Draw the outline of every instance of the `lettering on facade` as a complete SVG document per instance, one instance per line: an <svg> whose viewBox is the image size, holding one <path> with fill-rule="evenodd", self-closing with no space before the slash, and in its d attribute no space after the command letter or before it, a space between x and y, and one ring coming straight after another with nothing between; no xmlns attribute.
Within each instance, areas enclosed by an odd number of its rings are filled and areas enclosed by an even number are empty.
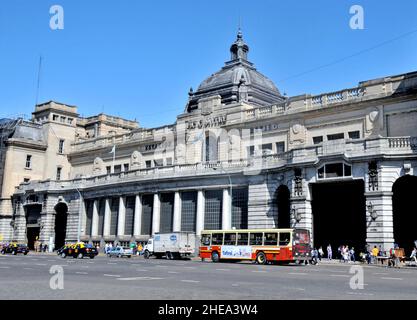
<svg viewBox="0 0 417 320"><path fill-rule="evenodd" d="M191 121L187 122L187 129L189 130L194 129L211 128L218 127L222 125L226 124L226 115L222 115L222 116L213 117L201 119L196 121Z"/></svg>

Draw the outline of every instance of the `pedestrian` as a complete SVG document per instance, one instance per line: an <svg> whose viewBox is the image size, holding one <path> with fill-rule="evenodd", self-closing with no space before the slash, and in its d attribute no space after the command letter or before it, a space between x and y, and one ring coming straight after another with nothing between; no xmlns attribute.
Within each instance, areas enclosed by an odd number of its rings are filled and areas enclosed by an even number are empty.
<svg viewBox="0 0 417 320"><path fill-rule="evenodd" d="M343 262L345 263L349 261L349 250L348 246L343 246L343 253L342 251L343 257Z"/></svg>
<svg viewBox="0 0 417 320"><path fill-rule="evenodd" d="M410 256L410 259L414 259L414 262L417 263L417 248L414 248Z"/></svg>
<svg viewBox="0 0 417 320"><path fill-rule="evenodd" d="M330 243L327 247L328 260L332 260L332 249Z"/></svg>
<svg viewBox="0 0 417 320"><path fill-rule="evenodd" d="M344 247L340 246L338 248L339 262L342 262L343 256L343 248Z"/></svg>
<svg viewBox="0 0 417 320"><path fill-rule="evenodd" d="M43 246L42 242L39 242L39 252L42 252Z"/></svg>
<svg viewBox="0 0 417 320"><path fill-rule="evenodd" d="M355 262L356 262L355 255L354 247L352 247L349 252L350 260L350 261Z"/></svg>
<svg viewBox="0 0 417 320"><path fill-rule="evenodd" d="M321 262L321 259L324 255L324 253L322 248L321 245L318 251L318 257Z"/></svg>
<svg viewBox="0 0 417 320"><path fill-rule="evenodd" d="M375 246L374 247L372 250L372 255L373 263L376 263L377 261L377 257L379 253L379 249Z"/></svg>
<svg viewBox="0 0 417 320"><path fill-rule="evenodd" d="M46 243L43 248L43 252L47 252L48 246Z"/></svg>
<svg viewBox="0 0 417 320"><path fill-rule="evenodd" d="M105 245L105 254L107 254L109 250L108 251L109 247L109 245L107 242Z"/></svg>
<svg viewBox="0 0 417 320"><path fill-rule="evenodd" d="M142 255L143 247L141 243L139 241L137 248L138 255Z"/></svg>

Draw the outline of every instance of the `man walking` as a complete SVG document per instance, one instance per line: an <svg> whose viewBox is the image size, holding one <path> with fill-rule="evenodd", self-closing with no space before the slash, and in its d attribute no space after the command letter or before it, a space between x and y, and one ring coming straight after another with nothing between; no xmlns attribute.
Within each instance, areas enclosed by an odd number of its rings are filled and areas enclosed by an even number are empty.
<svg viewBox="0 0 417 320"><path fill-rule="evenodd" d="M332 260L332 249L330 243L327 247L328 260Z"/></svg>

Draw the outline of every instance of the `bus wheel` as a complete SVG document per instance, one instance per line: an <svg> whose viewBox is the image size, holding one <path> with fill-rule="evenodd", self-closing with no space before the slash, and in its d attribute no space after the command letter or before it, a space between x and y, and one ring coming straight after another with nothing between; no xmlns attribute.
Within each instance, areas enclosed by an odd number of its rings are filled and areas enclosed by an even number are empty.
<svg viewBox="0 0 417 320"><path fill-rule="evenodd" d="M170 252L166 252L166 258L169 260L173 260L174 258L172 253Z"/></svg>
<svg viewBox="0 0 417 320"><path fill-rule="evenodd" d="M211 258L212 262L219 262L219 255L217 251L216 251L212 253Z"/></svg>
<svg viewBox="0 0 417 320"><path fill-rule="evenodd" d="M258 264L262 264L263 265L267 263L266 255L262 252L259 252L256 257L256 261Z"/></svg>
<svg viewBox="0 0 417 320"><path fill-rule="evenodd" d="M144 258L147 259L149 259L150 255L149 251L147 249L144 254Z"/></svg>

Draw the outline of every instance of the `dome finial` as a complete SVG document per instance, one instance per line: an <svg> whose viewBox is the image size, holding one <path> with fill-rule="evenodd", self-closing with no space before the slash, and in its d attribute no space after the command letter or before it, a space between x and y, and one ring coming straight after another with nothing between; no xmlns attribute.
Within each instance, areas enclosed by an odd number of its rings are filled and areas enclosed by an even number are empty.
<svg viewBox="0 0 417 320"><path fill-rule="evenodd" d="M232 61L237 60L243 60L247 61L247 54L249 50L249 49L248 45L244 42L243 38L243 34L241 30L240 25L239 27L236 40L232 45L230 50L231 52L231 59Z"/></svg>

